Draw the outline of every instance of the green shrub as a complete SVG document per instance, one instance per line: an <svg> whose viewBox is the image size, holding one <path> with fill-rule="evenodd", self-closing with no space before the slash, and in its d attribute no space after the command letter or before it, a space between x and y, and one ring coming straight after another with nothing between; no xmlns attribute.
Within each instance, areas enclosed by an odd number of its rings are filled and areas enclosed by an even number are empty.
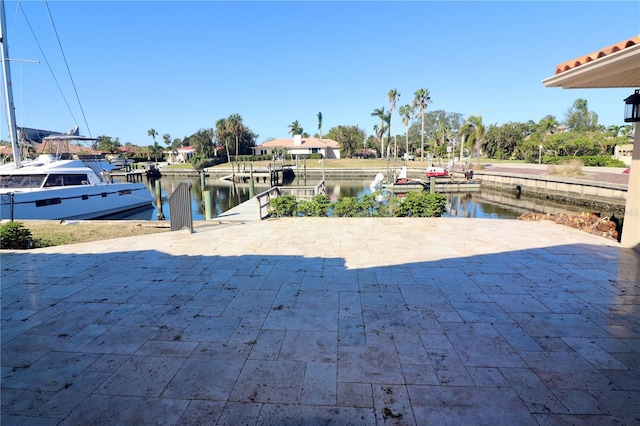
<svg viewBox="0 0 640 426"><path fill-rule="evenodd" d="M379 191L371 194L366 194L360 197L351 197L345 196L339 197L335 203L331 204L329 197L324 194L316 195L310 200L297 200L295 196L289 195L282 196L271 200L272 217L296 216L327 217L325 216L342 217L440 217L446 212L446 196L442 194L424 192L408 192L404 198L394 197L389 193Z"/></svg>
<svg viewBox="0 0 640 426"><path fill-rule="evenodd" d="M571 160L579 160L584 166L595 167L618 167L622 168L626 167L626 164L620 160L612 158L611 156L578 156L580 157L572 156L542 156L542 163L552 165L560 165L571 162Z"/></svg>
<svg viewBox="0 0 640 426"><path fill-rule="evenodd" d="M10 222L0 225L0 248L5 249L28 249L32 247L33 243L32 235L30 230L24 227L23 223L17 222Z"/></svg>
<svg viewBox="0 0 640 426"><path fill-rule="evenodd" d="M423 191L421 192L408 192L401 202L398 202L394 213L396 217L440 217L446 210L446 196L442 194Z"/></svg>
<svg viewBox="0 0 640 426"><path fill-rule="evenodd" d="M271 211L271 215L277 217L285 217L294 216L296 212L297 206L297 200L295 196L291 195L284 195L279 197L271 199L270 203Z"/></svg>
<svg viewBox="0 0 640 426"><path fill-rule="evenodd" d="M328 214L331 204L329 197L325 194L319 194L312 197L310 201L305 200L301 200L298 204L296 213L301 216L326 217Z"/></svg>
<svg viewBox="0 0 640 426"><path fill-rule="evenodd" d="M202 156L193 156L190 160L192 165L195 170L200 170L220 164L221 160L218 158L206 158Z"/></svg>
<svg viewBox="0 0 640 426"><path fill-rule="evenodd" d="M332 216L337 217L357 217L359 208L358 207L358 201L357 197L340 196L334 204L332 208Z"/></svg>

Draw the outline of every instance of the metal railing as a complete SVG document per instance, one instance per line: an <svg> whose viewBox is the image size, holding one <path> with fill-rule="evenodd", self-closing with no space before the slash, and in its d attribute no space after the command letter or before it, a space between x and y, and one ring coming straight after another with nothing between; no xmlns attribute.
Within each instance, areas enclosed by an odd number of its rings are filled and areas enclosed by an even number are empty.
<svg viewBox="0 0 640 426"><path fill-rule="evenodd" d="M258 212L260 220L261 220L269 216L270 212L270 203L272 198L278 198L281 194L279 187L273 187L268 190L258 194L255 197L257 201L258 207Z"/></svg>
<svg viewBox="0 0 640 426"><path fill-rule="evenodd" d="M193 233L193 223L191 199L191 183L187 182L181 182L176 189L170 196L168 201L170 213L171 232L172 231L188 229Z"/></svg>
<svg viewBox="0 0 640 426"><path fill-rule="evenodd" d="M270 215L270 203L272 198L276 198L285 195L292 195L298 198L302 198L309 199L316 195L326 193L326 185L324 180L319 182L316 186L299 186L273 187L268 190L258 194L255 197L258 204L258 210L260 221Z"/></svg>

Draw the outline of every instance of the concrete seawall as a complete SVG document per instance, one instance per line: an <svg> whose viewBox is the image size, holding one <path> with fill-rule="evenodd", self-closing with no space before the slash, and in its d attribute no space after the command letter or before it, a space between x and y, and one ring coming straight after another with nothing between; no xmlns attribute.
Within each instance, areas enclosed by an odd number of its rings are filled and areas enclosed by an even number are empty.
<svg viewBox="0 0 640 426"><path fill-rule="evenodd" d="M627 193L627 185L614 183L590 181L568 178L560 176L543 176L513 173L479 171L475 173L475 177L482 180L483 187L519 193L525 196L541 198L589 207L606 207L617 206L624 211Z"/></svg>

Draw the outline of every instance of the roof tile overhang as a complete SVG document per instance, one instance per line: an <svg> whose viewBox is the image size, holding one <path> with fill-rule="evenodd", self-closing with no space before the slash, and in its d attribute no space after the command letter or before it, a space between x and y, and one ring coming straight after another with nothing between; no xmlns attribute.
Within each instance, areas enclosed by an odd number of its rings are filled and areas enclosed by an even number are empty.
<svg viewBox="0 0 640 426"><path fill-rule="evenodd" d="M609 88L640 87L640 35L612 45L592 53L562 63L556 66L556 71L554 76L547 78L542 81L546 87L561 87L565 89L576 88Z"/></svg>

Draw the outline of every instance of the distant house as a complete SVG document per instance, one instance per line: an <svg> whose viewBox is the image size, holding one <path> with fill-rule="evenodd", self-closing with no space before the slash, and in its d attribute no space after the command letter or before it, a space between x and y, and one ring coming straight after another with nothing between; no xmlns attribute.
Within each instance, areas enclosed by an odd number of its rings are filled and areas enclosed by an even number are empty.
<svg viewBox="0 0 640 426"><path fill-rule="evenodd" d="M188 163L195 153L195 148L191 146L187 146L185 147L178 147L175 151L167 150L163 151L163 154L168 155L169 159L169 163Z"/></svg>
<svg viewBox="0 0 640 426"><path fill-rule="evenodd" d="M322 154L324 158L340 158L340 144L332 139L309 138L305 138L300 135L295 135L293 139L277 139L269 141L252 148L254 155L270 155L276 152L281 152L283 149L287 155L295 155Z"/></svg>
<svg viewBox="0 0 640 426"><path fill-rule="evenodd" d="M629 144L619 145L615 146L614 151L614 158L618 159L622 161L626 164L630 166L633 154L634 144L630 142Z"/></svg>

